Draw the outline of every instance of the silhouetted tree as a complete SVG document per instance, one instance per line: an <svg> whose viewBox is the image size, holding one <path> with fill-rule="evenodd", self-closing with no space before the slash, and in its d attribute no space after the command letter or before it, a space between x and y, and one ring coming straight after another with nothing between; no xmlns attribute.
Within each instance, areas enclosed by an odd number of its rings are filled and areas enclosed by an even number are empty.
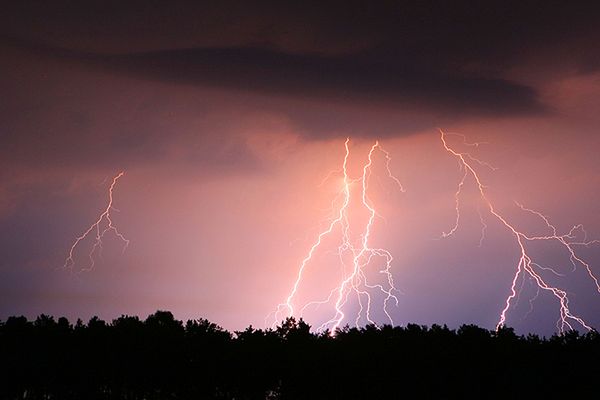
<svg viewBox="0 0 600 400"><path fill-rule="evenodd" d="M286 399L463 398L524 397L530 398L584 395L591 397L596 393L595 380L600 370L600 335L594 331L583 334L571 331L545 339L535 335L520 336L507 326L493 332L473 325L464 325L455 330L439 325L427 326L411 324L404 327L390 326L341 327L333 336L329 332L313 333L302 319L288 318L273 329L256 329L251 326L234 334L205 319L178 321L169 311L157 311L142 321L138 317L123 315L109 324L94 316L86 325L79 319L73 326L66 318L41 315L31 322L24 317L10 317L0 324L0 399Z"/></svg>

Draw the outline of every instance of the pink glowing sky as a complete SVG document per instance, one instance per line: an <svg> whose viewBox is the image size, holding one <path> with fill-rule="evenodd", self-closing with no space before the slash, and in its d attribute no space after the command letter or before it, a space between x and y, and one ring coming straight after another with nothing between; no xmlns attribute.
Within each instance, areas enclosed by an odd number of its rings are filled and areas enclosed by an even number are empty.
<svg viewBox="0 0 600 400"><path fill-rule="evenodd" d="M0 317L45 313L86 319L94 315L109 319L125 314L146 315L158 309L170 309L179 319L206 317L230 329L264 325L264 318L288 295L300 262L330 215L331 201L341 186L339 176L320 184L330 171L341 167L345 138L350 137L350 175L357 176L375 139L392 155L391 168L406 190L404 194L386 179L382 164L376 164L371 196L383 218L376 219L372 242L394 254L393 274L400 291L398 308L392 308L395 323L472 323L494 328L510 286L518 255L514 242L499 225L490 220L486 240L478 248L480 231L473 186L465 188L464 224L454 237L436 240L454 224L454 194L460 175L456 161L443 150L437 128L466 135L471 141L486 142L475 154L499 169L481 173L498 208L519 227L532 232L543 228L539 221L513 207L516 200L549 216L562 233L583 222L591 238L600 238L600 159L600 74L596 41L600 33L591 22L597 10L552 10L527 29L535 10L527 8L506 14L515 20L489 27L491 16L476 18L461 8L445 18L443 10L410 8L409 14L425 13L440 30L414 23L401 30L376 9L371 17L382 21L355 28L341 20L332 25L316 17L318 10L262 9L238 6L224 15L220 9L175 12L156 7L139 14L109 2L104 14L75 8L64 14L48 4L37 8L27 3L12 6L2 18L0 132ZM117 240L106 239L103 257L93 271L74 276L60 270L72 242L105 208L107 183L121 169L127 172L116 187L114 221L131 242L124 255ZM534 289L526 282L520 302L510 313L508 323L521 331L553 332L558 310L555 298L542 293L525 319ZM554 281L571 293L572 310L599 328L600 295L581 269ZM319 296L332 266L325 251L310 269L303 297ZM548 245L532 250L545 262L570 271L565 254ZM600 275L600 247L589 247L580 252ZM459 21L480 19L469 32L457 29ZM473 32L483 35L489 47L472 38ZM506 30L519 32L519 38L505 39Z"/></svg>

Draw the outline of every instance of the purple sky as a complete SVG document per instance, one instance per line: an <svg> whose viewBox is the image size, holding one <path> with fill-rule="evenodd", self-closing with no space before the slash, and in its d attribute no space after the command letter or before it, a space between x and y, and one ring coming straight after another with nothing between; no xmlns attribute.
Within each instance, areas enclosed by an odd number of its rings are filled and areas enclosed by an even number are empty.
<svg viewBox="0 0 600 400"><path fill-rule="evenodd" d="M340 175L321 183L330 171L341 168L345 138L350 137L349 174L358 178L371 145L377 138L393 159L389 165L406 190L403 194L387 177L381 153L374 164L369 196L380 215L374 222L372 245L390 250L399 306L390 308L395 323L474 323L494 329L509 292L520 254L513 236L484 209L471 178L465 181L461 207L461 225L454 236L438 240L454 223L455 192L462 175L457 161L443 149L437 129L463 134L472 142L486 142L477 148L464 147L456 136L451 143L498 168L493 171L478 164L490 198L505 218L530 236L550 234L540 219L518 209L515 200L548 216L562 235L581 222L592 240L600 237L600 161L600 50L599 7L580 4L553 7L537 2L438 5L435 1L403 6L394 2L356 6L346 3L295 7L283 4L222 2L213 7L197 3L93 2L86 3L25 1L7 5L0 18L0 255L0 317L46 313L86 319L94 315L109 319L125 314L147 315L157 309L170 309L179 319L206 317L230 329L264 325L265 318L289 294L300 264L331 215L332 201L340 189ZM600 294L581 264L573 272L568 255L557 241L530 245L531 256L560 274L538 269L545 280L569 294L570 310L596 328L600 326ZM93 223L106 206L109 181L121 170L126 171L115 189L113 220L131 243L124 254L115 236L108 234L94 270L73 275L61 269L73 241ZM507 324L522 332L554 333L560 307L556 298L543 289L529 308L538 287L527 278L507 315ZM297 302L325 297L340 270L335 257L337 235L328 238L310 266ZM600 245L576 248L595 274L600 276ZM332 312L326 306L305 316L316 326ZM85 265L86 241L76 253L76 271ZM488 227L481 247L478 206ZM364 210L349 214L356 225L364 224ZM374 310L375 321L386 322L381 312ZM357 303L348 301L348 313L356 312ZM362 231L352 229L355 241Z"/></svg>

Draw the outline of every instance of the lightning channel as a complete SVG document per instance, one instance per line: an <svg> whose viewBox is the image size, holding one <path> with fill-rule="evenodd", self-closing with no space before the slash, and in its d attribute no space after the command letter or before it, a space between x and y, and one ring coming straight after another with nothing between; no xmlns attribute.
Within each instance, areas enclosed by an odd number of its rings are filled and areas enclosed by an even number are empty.
<svg viewBox="0 0 600 400"><path fill-rule="evenodd" d="M349 138L344 142L345 156L340 170L343 176L342 190L338 195L342 199L326 229L320 232L300 264L292 288L284 301L266 319L273 317L272 327L283 319L298 314L301 318L308 309L329 305L333 315L316 330L328 331L333 335L340 326L348 317L346 307L351 297L356 299L358 310L353 321L358 326L362 320L370 324L375 324L372 308L374 292L383 297L382 312L393 325L393 320L389 310L389 304L399 305L396 293L400 293L395 285L391 269L394 258L387 249L371 247L370 241L376 218L378 214L373 203L368 197L369 183L372 174L375 154L383 154L386 175L401 191L405 191L399 179L392 174L390 166L391 156L377 141L371 146L360 177L350 178L348 171L348 163L350 155ZM297 295L307 269L313 260L315 254L322 245L324 238L336 234L340 235L337 252L342 272L342 276L338 284L330 290L327 297L323 299L310 301L299 307L295 305ZM360 206L368 212L368 220L360 231L360 241L352 240L350 227L354 224L350 209L353 185L360 188ZM371 265L377 265L376 270L384 278L382 283L369 283L367 267L372 268ZM335 199L332 204L336 204Z"/></svg>
<svg viewBox="0 0 600 400"><path fill-rule="evenodd" d="M598 244L598 240L587 240L587 234L581 225L576 225L568 233L561 235L550 221L548 217L537 211L516 203L517 207L522 211L533 215L543 221L550 233L545 235L530 235L520 230L497 210L485 191L487 187L483 184L476 166L496 169L492 166L480 160L468 153L458 151L448 143L448 136L452 135L462 137L464 146L477 146L482 143L468 143L462 135L446 133L440 129L440 139L445 150L457 160L462 173L454 196L455 202L455 222L451 229L441 235L446 238L452 235L459 229L460 219L460 200L467 178L471 177L488 214L499 222L513 237L519 253L519 257L511 283L509 291L500 314L496 329L505 326L509 311L517 300L520 290L517 286L519 279L528 279L536 285L538 291L534 299L530 300L530 307L533 307L533 302L538 296L540 290L547 292L554 296L559 304L559 317L557 321L557 329L561 333L579 326L589 331L593 329L583 318L573 313L570 308L568 294L566 290L550 284L543 278L542 271L549 271L557 275L563 276L553 268L541 265L535 261L528 251L527 246L530 242L541 241L557 242L568 253L573 271L580 265L584 268L600 294L600 284L589 263L579 256L576 251L576 247ZM482 234L479 244L483 242L487 225L480 211L480 220L482 224ZM582 232L584 239L579 239L577 232Z"/></svg>
<svg viewBox="0 0 600 400"><path fill-rule="evenodd" d="M103 244L103 239L107 234L112 233L123 243L123 253L129 245L129 240L120 232L114 223L111 215L111 211L118 211L113 205L114 197L114 191L118 181L125 173L122 171L112 178L112 181L108 189L108 202L105 208L94 223L89 226L81 235L77 237L71 246L62 268L72 272L80 272L91 271L95 266L97 257L101 255ZM89 261L86 265L76 270L75 254L82 243L88 236L93 239L92 245L87 255Z"/></svg>

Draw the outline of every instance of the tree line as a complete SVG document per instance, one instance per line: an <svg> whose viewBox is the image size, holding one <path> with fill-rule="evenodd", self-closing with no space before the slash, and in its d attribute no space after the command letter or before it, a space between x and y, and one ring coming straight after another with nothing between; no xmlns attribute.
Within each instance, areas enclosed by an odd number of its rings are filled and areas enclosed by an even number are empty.
<svg viewBox="0 0 600 400"><path fill-rule="evenodd" d="M431 398L550 398L598 393L600 354L600 335L594 331L584 334L573 331L547 338L534 335L517 335L511 327L492 331L473 325L464 325L457 329L436 325L429 327L420 325L345 327L336 331L315 333L302 319L289 318L273 329L256 329L251 326L242 331L230 332L205 319L178 321L169 311L157 311L143 320L135 316L122 316L110 322L94 317L86 324L79 320L73 325L66 319L43 315L31 322L22 316L0 321L0 396L5 399L352 399Z"/></svg>

